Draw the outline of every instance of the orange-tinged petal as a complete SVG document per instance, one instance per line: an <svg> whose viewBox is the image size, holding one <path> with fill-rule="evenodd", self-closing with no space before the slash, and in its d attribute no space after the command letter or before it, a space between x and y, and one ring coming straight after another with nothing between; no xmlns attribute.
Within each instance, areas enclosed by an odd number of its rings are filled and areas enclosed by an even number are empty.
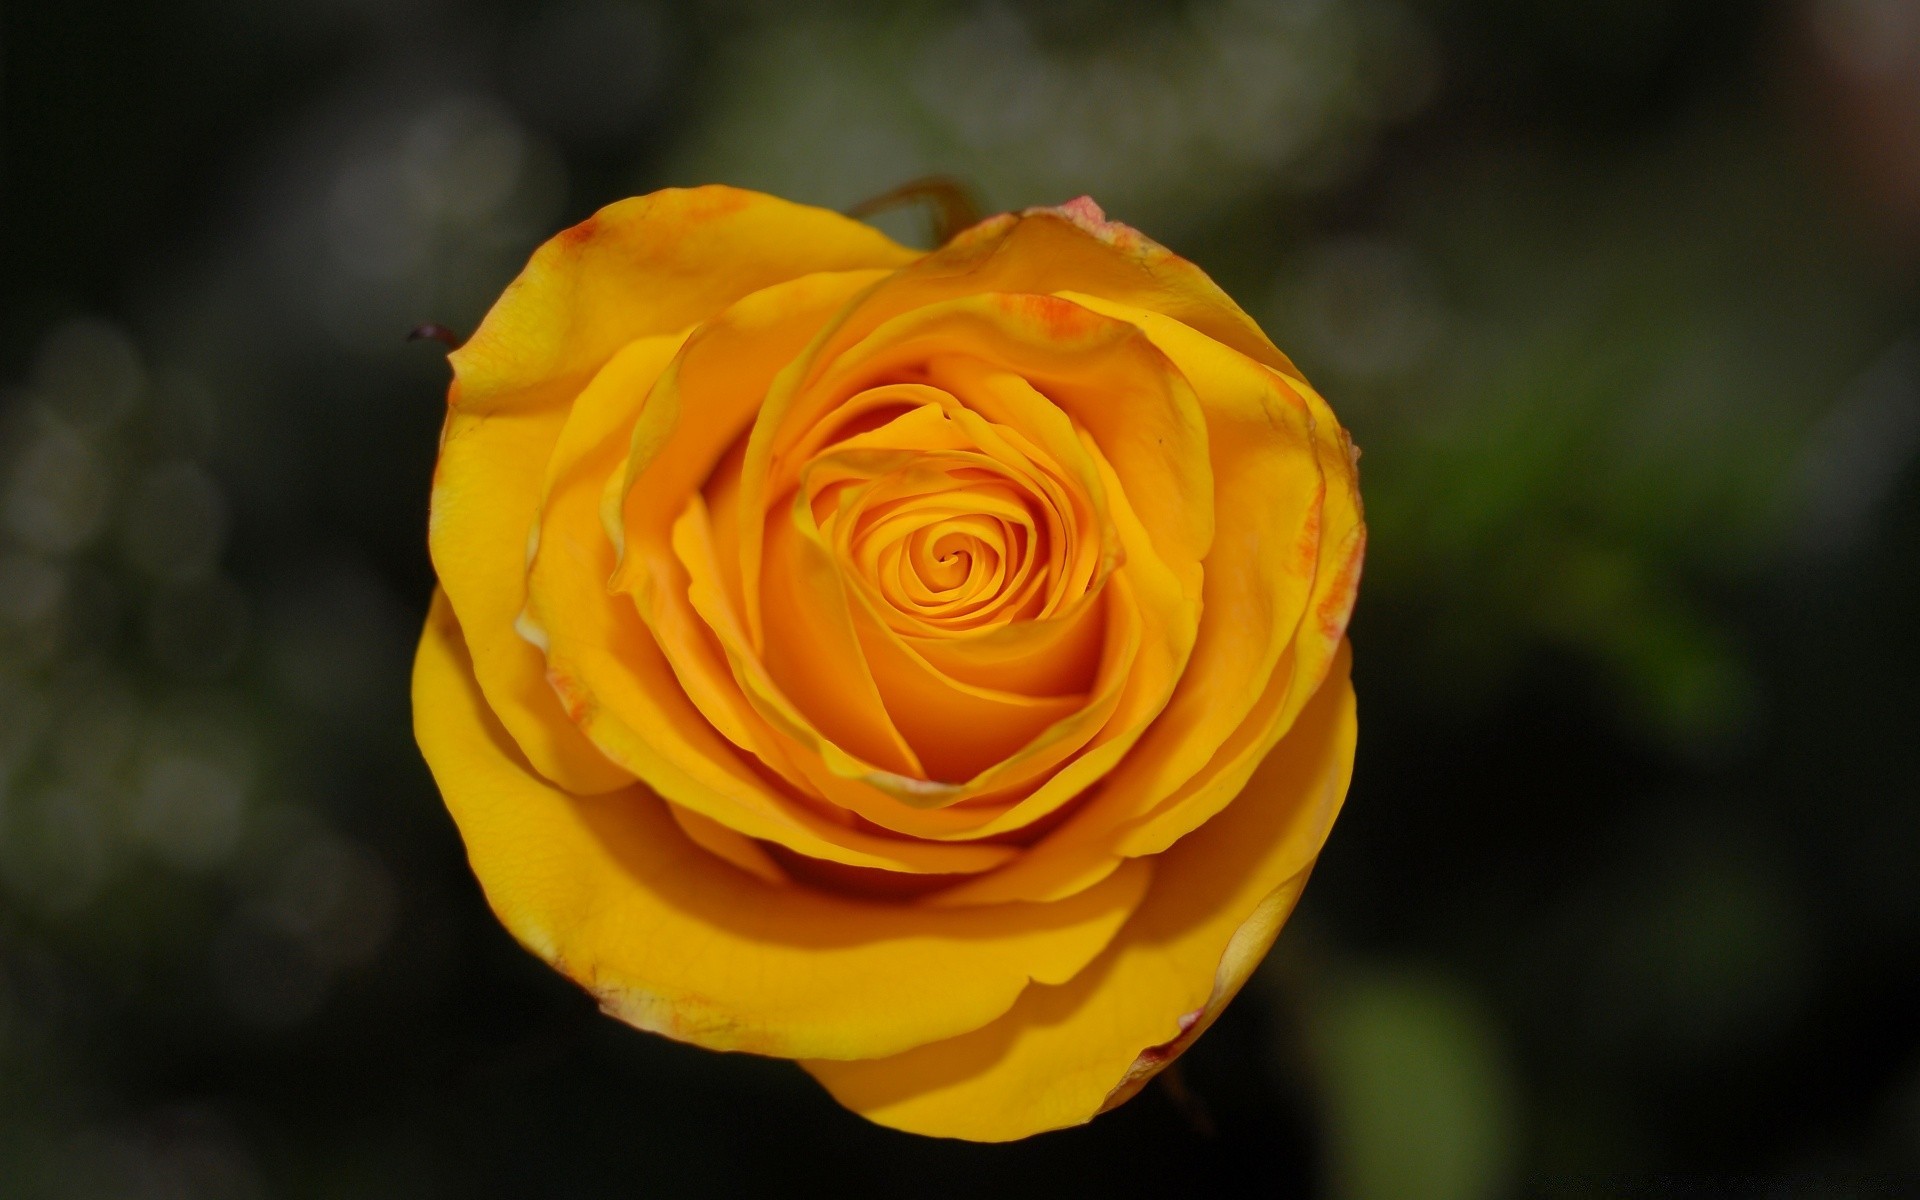
<svg viewBox="0 0 1920 1200"><path fill-rule="evenodd" d="M1064 778L1045 795L1034 792L1030 783L1074 753L1113 722L1113 713L1130 694L1131 670L1146 640L1138 608L1123 578L1100 599L1116 607L1115 616L1100 626L1106 640L1101 673L1085 706L1046 729L1007 758L962 784L937 784L876 772L841 771L812 775L811 780L829 800L881 828L931 844L947 842L1006 850L1004 859L970 868L968 872L990 870L1018 860L1022 851L976 840L1033 823L1068 801L1085 784ZM1018 799L1029 806L1010 821L1010 801Z"/></svg>
<svg viewBox="0 0 1920 1200"><path fill-rule="evenodd" d="M1051 617L1012 623L958 637L907 637L903 639L917 654L948 677L982 687L1039 696L1058 695L1088 687L1099 666L1097 656L1107 611L1098 594L1086 597Z"/></svg>
<svg viewBox="0 0 1920 1200"><path fill-rule="evenodd" d="M954 380L970 408L948 391L919 384L893 384L860 392L843 406L869 415L882 404L914 406L890 420L827 445L833 433L806 437L791 453L810 458L801 473L802 485L818 496L821 481L871 479L871 486L838 492L842 508L856 501L861 510L850 528L831 512L837 547L858 566L856 584L887 607L878 614L913 650L951 677L981 687L1041 696L1081 691L1092 671L1083 651L1098 631L1085 628L1091 606L1084 601L1121 557L1105 511L1103 485L1069 419L1024 381L959 359L928 365L934 378ZM1011 566L1000 597L976 619L928 620L885 598L890 581L879 577L886 564L875 560L898 547L887 531L916 528L914 510L989 514L1025 530L1027 560ZM1001 398L1025 407L1015 418L1028 425L1050 425L1047 434L1073 466L1070 472L1013 427L990 420L976 409L1005 412ZM1036 608L1027 597L1049 581L1059 594Z"/></svg>
<svg viewBox="0 0 1920 1200"><path fill-rule="evenodd" d="M700 490L759 412L771 382L851 300L884 276L877 271L845 271L792 278L742 297L691 332L680 354L636 413L613 501L604 515L612 538L630 556L641 542L659 552L688 498ZM648 564L643 554L640 563L622 563L621 586Z"/></svg>
<svg viewBox="0 0 1920 1200"><path fill-rule="evenodd" d="M808 637L755 638L747 622L755 608L750 585L746 610L730 620L717 604L706 614L748 696L767 719L816 754L838 782L799 764L827 798L901 834L941 839L976 838L1019 828L1057 809L1111 768L1165 702L1192 642L1199 591L1198 561L1211 535L1211 516L1170 515L1163 503L1152 515L1129 510L1105 522L1103 535L1137 539L1127 552L1133 596L1156 614L1138 626L1148 653L1140 677L1127 680L1130 699L1110 725L1111 735L1010 809L931 819L919 813L1008 786L1034 763L1011 760L960 787L932 783L888 768L877 744L848 735L855 713L829 714L844 745L816 735L803 705L787 694L797 681L829 686L836 678L819 664L806 671L789 664L785 679L768 686L760 682L767 655L805 653L832 632L831 626ZM1091 413L1114 391L1158 415L1142 423L1163 432L1129 449L1138 477L1174 481L1148 493L1210 493L1204 431L1183 379L1135 328L1078 307L993 302L956 304L937 322L1015 363L1061 381L1060 390ZM809 429L832 409L810 414L805 398L781 410L780 389L794 386L790 367L762 409L749 444L744 481L759 452L758 494L745 482L727 496L739 529L766 551L782 553L782 570L765 576L788 584L811 581L810 603L791 603L787 592L775 621L838 613L847 601L833 595L835 564L821 557L803 572L790 560L798 543L775 521L753 518L782 478L774 459L782 444L800 440L777 416L783 410ZM1084 444L1072 453L1091 467L1097 493L1109 492L1120 484L1096 447ZM1149 519L1158 531L1185 569L1171 569L1148 528ZM1041 442L1088 440L1064 424L1062 432L1036 431ZM1064 363L1111 358L1076 381ZM863 665L861 656L836 652L831 661L852 670ZM845 697L858 702L862 690L857 668ZM720 592L695 580L696 590L713 601ZM758 531L773 527L781 545L770 545ZM876 336L875 343L898 353L900 343ZM1067 331L1036 328L1058 318Z"/></svg>
<svg viewBox="0 0 1920 1200"><path fill-rule="evenodd" d="M1344 630L1345 609L1325 629L1307 613L1317 588L1325 588L1358 523L1357 492L1341 429L1330 413L1309 408L1305 388L1169 318L1084 296L1081 302L1139 326L1191 380L1209 428L1218 501L1217 536L1205 564L1203 616L1195 649L1178 692L1136 751L1107 781L1099 813L1087 812L1083 820L1128 820L1157 808L1213 759L1260 704L1267 710L1257 723L1272 736L1252 751L1256 760L1318 686ZM1312 648L1289 653L1298 632L1318 641ZM1197 811L1190 829L1212 811Z"/></svg>
<svg viewBox="0 0 1920 1200"><path fill-rule="evenodd" d="M848 585L831 550L822 544L802 495L768 513L763 585L775 594L761 597L765 642L761 658L770 677L814 727L820 729L833 744L868 763L909 778L926 779L925 769L888 710L863 649L852 611Z"/></svg>
<svg viewBox="0 0 1920 1200"><path fill-rule="evenodd" d="M925 1134L998 1142L1083 1122L1126 1095L1175 1056L1224 1006L1264 954L1294 903L1344 797L1351 771L1355 726L1353 699L1342 662L1237 802L1159 857L1149 894L1109 947L1081 973L1063 985L1030 988L1004 1017L969 1034L883 1059L847 1062L814 1060L803 1064L842 1104L881 1124Z"/></svg>
<svg viewBox="0 0 1920 1200"><path fill-rule="evenodd" d="M1102 662L1086 707L1052 726L1021 751L961 785L935 784L864 768L858 761L828 764L838 780L817 774L811 779L827 798L890 831L927 840L915 844L966 842L984 850L982 839L1028 827L1076 798L1120 761L1167 701L1179 679L1197 625L1198 607L1158 556L1096 447L1087 447L1111 497L1113 524L1128 564L1109 579L1105 594L1110 604ZM1056 750L1084 743L1087 748L1028 791L1014 787L1057 758ZM719 632L736 664L752 667L743 631L721 620ZM982 796L1011 802L998 806L959 803ZM807 737L805 727L790 726L795 737Z"/></svg>
<svg viewBox="0 0 1920 1200"><path fill-rule="evenodd" d="M1063 544L1051 548L1055 587L1040 616L1059 617L1085 593L1096 590L1122 557L1107 512L1105 485L1068 413L1020 374L968 356L947 356L928 363L930 377L966 398L967 407L956 410L955 417L986 450L1032 479L1036 487L1051 499L1061 521Z"/></svg>
<svg viewBox="0 0 1920 1200"><path fill-rule="evenodd" d="M1318 559L1307 612L1295 636L1294 645L1299 661L1288 706L1295 709L1304 704L1328 673L1343 643L1357 594L1365 554L1366 532L1358 478L1358 451L1322 397L1302 380L1286 379L1281 381L1306 403L1314 418L1315 450L1328 485L1322 511Z"/></svg>
<svg viewBox="0 0 1920 1200"><path fill-rule="evenodd" d="M545 642L548 676L567 713L603 753L671 801L753 838L776 842L808 856L850 865L929 874L971 873L997 866L1012 856L1013 848L987 845L951 846L880 836L860 830L849 815L814 807L762 775L693 703L655 637L628 596L608 590L615 552L599 521L604 478L617 469L621 451L616 444L586 458L559 479L548 496L538 548L529 575L524 628Z"/></svg>
<svg viewBox="0 0 1920 1200"><path fill-rule="evenodd" d="M779 738L754 711L713 636L689 602L688 591L705 581L690 579L677 539L690 502L698 505L701 485L708 481L751 420L769 380L848 299L871 285L882 273L855 271L802 276L748 295L690 333L680 353L645 398L634 397L619 436L608 438L602 452L625 453L621 465L609 473L600 511L609 538L624 556L610 586L629 593L690 699L719 731L796 786L805 787ZM707 573L721 585L712 598L717 604L732 594L718 570ZM709 547L703 561L717 561Z"/></svg>
<svg viewBox="0 0 1920 1200"><path fill-rule="evenodd" d="M854 616L862 648L893 719L918 754L932 778L955 783L969 781L1017 753L1049 729L1088 707L1089 695L1038 696L981 687L945 675L905 643L863 606Z"/></svg>
<svg viewBox="0 0 1920 1200"><path fill-rule="evenodd" d="M465 344L449 356L455 377L434 485L430 540L435 569L468 630L482 686L535 767L575 791L598 791L623 785L630 775L604 759L564 718L546 685L540 653L511 632L523 603L525 550L549 457L575 395L620 348L637 339L682 329L756 289L812 271L897 267L918 257L866 226L828 212L729 187L663 191L617 203L541 245Z"/></svg>
<svg viewBox="0 0 1920 1200"><path fill-rule="evenodd" d="M930 836L979 837L1022 827L1060 807L1117 763L1167 700L1192 644L1201 586L1201 561L1213 536L1212 485L1204 421L1185 379L1137 328L1070 302L1044 296L966 297L900 317L849 350L816 381L807 382L810 350L777 378L755 423L735 496L749 643L772 654L790 643L752 627L767 554L776 551L765 533L784 526L756 518L787 486L798 466L789 459L809 431L849 397L931 363L973 358L1035 382L1052 402L1035 411L1064 414L1111 439L1118 462L1110 466L1095 436L1066 425L1064 434L1036 425L1021 430L1040 444L1077 438L1090 444L1080 458L1099 458L1100 492L1128 488L1126 512L1113 514L1109 528L1134 530L1139 539L1127 552L1135 597L1156 614L1146 621L1142 677L1129 681L1131 700L1108 725L1112 733L1012 807L970 831ZM814 612L839 609L823 586L834 565L823 560L809 573L765 571L767 580L814 579L822 584ZM909 787L895 793L916 807L957 804L962 792ZM900 826L856 803L861 814L902 832L927 833L916 820ZM971 781L984 790L998 785L983 778Z"/></svg>
<svg viewBox="0 0 1920 1200"><path fill-rule="evenodd" d="M1341 656L1350 652L1345 637L1364 551L1365 529L1360 518L1356 483L1339 480L1336 469L1328 469L1317 559L1307 609L1259 699L1199 772L1143 815L1129 816L1118 849L1128 855L1155 854L1199 826L1234 798L1240 784L1271 745L1285 737L1301 711L1343 671ZM1111 809L1096 813L1091 806L1084 816L1092 823L1108 820L1146 795L1127 796L1116 789ZM1335 448L1322 447L1323 468L1331 455L1351 470L1344 432L1335 427ZM1327 441L1324 434L1316 434L1316 443Z"/></svg>
<svg viewBox="0 0 1920 1200"><path fill-rule="evenodd" d="M703 509L697 494L673 528L672 556L650 554L650 567L633 589L633 601L688 698L717 731L802 792L810 794L802 773L794 766L786 742L766 722L742 690L723 647L703 613L727 603L713 580L718 576Z"/></svg>
<svg viewBox="0 0 1920 1200"><path fill-rule="evenodd" d="M974 404L1009 406L982 414L1012 426L1052 453L1065 442L1064 427L1077 427L1098 446L1129 495L1160 556L1198 591L1197 562L1206 556L1214 528L1213 487L1205 421L1187 380L1138 327L1053 295L992 294L968 296L908 312L886 322L829 364L821 362L822 375L783 408L770 407L757 424L747 463L752 467L757 444L773 468L796 430L808 427L852 393L915 368L985 382ZM1022 394L1052 402L1020 409L1011 407ZM849 312L858 315L874 302L871 296ZM993 369L984 374L965 365L970 360ZM883 295L891 279L872 294Z"/></svg>
<svg viewBox="0 0 1920 1200"><path fill-rule="evenodd" d="M675 331L705 320L743 296L786 280L817 272L899 267L920 257L870 227L828 211L722 185L665 190L611 204L542 245L495 304L471 338L451 355L459 405L471 413L567 402L617 349L636 338Z"/></svg>
<svg viewBox="0 0 1920 1200"><path fill-rule="evenodd" d="M1049 902L1070 896L1101 881L1130 859L1118 851L1119 833L1104 828L1087 835L1077 830L1060 837L1058 828L1007 864L926 895L921 902L931 906L948 906L1003 903L1011 901Z"/></svg>
<svg viewBox="0 0 1920 1200"><path fill-rule="evenodd" d="M1342 659L1351 653L1345 634L1357 590L1367 539L1358 489L1356 451L1322 399L1302 382L1281 380L1309 406L1314 418L1314 445L1324 480L1313 581L1306 607L1287 650L1246 719L1202 771L1142 819L1133 819L1119 847L1128 855L1155 854L1207 820L1231 800L1241 779L1270 744L1286 736L1298 713L1347 669Z"/></svg>
<svg viewBox="0 0 1920 1200"><path fill-rule="evenodd" d="M1015 294L969 295L906 312L873 326L867 311L904 273L894 274L857 302L775 380L754 423L741 467L735 513L748 630L756 648L765 645L759 610L766 525L758 518L795 484L808 433L851 398L872 387L925 378L951 360L976 360L1025 379L1051 402L1037 407L1058 426L1092 433L1125 485L1135 490L1135 509L1161 558L1197 599L1200 564L1213 533L1212 487L1205 425L1188 385L1162 353L1135 327L1055 296ZM1067 440L1066 434L1036 425L1018 429L1044 449ZM864 337L848 340L855 325L865 329Z"/></svg>
<svg viewBox="0 0 1920 1200"><path fill-rule="evenodd" d="M768 537L768 577L790 591L782 604L768 606L769 655L798 640L818 658L811 676L833 687L862 667L870 670L876 697L930 779L961 784L1012 753L1086 704L1085 694L1037 696L982 687L945 676L899 636L880 609L888 600L844 582L845 548L829 543L801 492L790 517ZM951 471L966 458L872 450L839 452L816 459L805 478L860 459L882 475L860 491L917 489L922 506L952 510L946 523L957 528L998 506L1026 520L1024 509L1001 494L957 485ZM832 637L796 638L781 625L828 603L857 639L852 654L831 653ZM833 595L811 600L795 580L812 576L833 587ZM804 569L787 560L791 556L805 560Z"/></svg>
<svg viewBox="0 0 1920 1200"><path fill-rule="evenodd" d="M543 501L566 475L587 458L615 456L629 440L637 413L684 347L691 328L671 333L639 338L618 349L575 396L568 410L567 420L548 457L541 496Z"/></svg>
<svg viewBox="0 0 1920 1200"><path fill-rule="evenodd" d="M764 777L738 752L743 748L805 794L806 776L739 687L708 622L697 617L688 590L712 600L721 594L707 585L713 570L691 580L681 560L688 546L660 541L685 535L684 520L663 531L661 495L692 487L752 411L756 372L771 372L782 350L804 341L804 331L873 279L869 272L791 280L748 297L688 337L678 357L649 392L622 382L625 351L582 393L570 431L609 431L620 436L567 438L553 460L551 486L522 629L547 647L546 674L603 754L639 774L679 805L750 837L772 841L808 857L860 867L930 874L967 874L1002 864L1017 852L1007 846L941 847L864 832L848 816ZM594 481L608 479L633 551L619 574L632 580L634 604L606 589L615 551L597 522L608 509ZM634 428L630 438L621 426L621 413ZM629 474L639 481L631 493L624 486Z"/></svg>
<svg viewBox="0 0 1920 1200"><path fill-rule="evenodd" d="M733 607L732 593L701 518L701 553L687 562L689 504L700 506L701 489L751 420L769 380L846 301L880 277L873 271L804 276L749 295L691 333L681 354L633 415L631 436L620 439L627 457L613 475L602 508L609 535L625 552L611 586L630 593L688 694L717 729L794 783L800 780L779 740L753 709L767 700L768 686L735 679L714 629L716 606ZM705 610L689 601L690 587L705 597ZM780 696L774 705L804 725Z"/></svg>
<svg viewBox="0 0 1920 1200"><path fill-rule="evenodd" d="M794 882L762 844L698 813L673 804L666 804L667 811L692 842L723 860L769 883L783 885Z"/></svg>
<svg viewBox="0 0 1920 1200"><path fill-rule="evenodd" d="M1127 226L1106 220L1096 205L1084 198L1067 205L993 217L963 232L890 280L822 346L822 356L829 360L893 316L954 298L989 293L1081 293L1169 316L1281 373L1297 377L1298 371L1239 306L1199 268Z"/></svg>
<svg viewBox="0 0 1920 1200"><path fill-rule="evenodd" d="M1298 707L1292 699L1300 677L1290 648L1254 706L1203 767L1143 814L1130 811L1140 801L1137 792L1104 790L1019 858L997 869L930 895L924 902L939 905L1058 899L1099 881L1123 859L1157 854L1206 822L1234 801L1271 751L1291 729Z"/></svg>
<svg viewBox="0 0 1920 1200"><path fill-rule="evenodd" d="M592 495L592 478L616 476L638 416L646 410L653 424L672 433L680 422L661 420L657 411L678 398L673 388L660 386L664 372L686 344L685 334L640 339L619 350L576 397L547 466L543 504L553 499L557 488L573 488L575 514L590 512L579 502ZM725 694L715 699L700 689L698 677L688 682L688 691L712 722L742 745L748 736L729 721ZM573 543L575 556L594 557L593 544L606 534L592 521L577 519L570 524L556 523L556 533ZM681 459L698 459L701 435L713 441L713 414L706 411L687 423L694 446L682 448ZM839 276L811 276L757 293L754 300L803 294L821 280L836 281ZM655 629L656 637L672 659L674 650L699 639L699 630L684 628ZM518 622L519 631L543 648L551 644L550 634L530 613ZM538 526L529 544L530 558L537 559L541 532ZM563 624L572 608L553 614ZM595 597L595 603L619 603L612 597ZM544 656L541 664L543 683L546 669ZM633 777L622 771L623 783ZM730 436L723 427L718 437Z"/></svg>
<svg viewBox="0 0 1920 1200"><path fill-rule="evenodd" d="M1066 904L996 906L943 912L836 897L801 887L772 884L713 855L686 837L660 800L640 786L589 798L566 794L529 769L489 711L473 679L452 612L438 595L415 662L416 733L492 907L517 940L591 991L608 1012L634 1025L708 1047L786 1056L835 1058L888 1055L979 1027L1006 1012L1032 980L1055 984L1071 979L1107 944L1138 903L1155 869L1145 862Z"/></svg>
<svg viewBox="0 0 1920 1200"><path fill-rule="evenodd" d="M810 716L797 707L752 648L741 621L718 582L719 569L714 557L713 529L700 499L694 498L675 527L675 549L690 581L686 598L715 639L750 710L772 730L790 742L790 759L813 790L847 811L864 816L888 829L915 834L956 827L956 818L930 812L916 816L921 808L940 805L952 788L878 766L851 753L821 731ZM904 831L892 820L897 816L907 819ZM969 865L955 870L984 869Z"/></svg>
<svg viewBox="0 0 1920 1200"><path fill-rule="evenodd" d="M1299 677L1295 653L1290 649L1258 701L1203 766L1144 815L1131 818L1115 828L1116 839L1111 844L1122 854L1130 856L1157 854L1231 803L1270 750L1287 734L1298 713L1290 702ZM1136 796L1117 797L1112 809L1090 817L1089 828L1111 819L1113 812L1138 800Z"/></svg>
<svg viewBox="0 0 1920 1200"><path fill-rule="evenodd" d="M1161 559L1104 457L1089 446L1106 481L1113 523L1125 552L1126 564L1111 577L1107 588L1122 591L1137 607L1140 644L1137 657L1131 662L1116 710L1086 750L1034 789L975 830L973 836L986 836L1021 829L1052 813L1102 779L1122 761L1163 710L1180 679L1193 647L1200 614L1198 599L1184 594L1183 583Z"/></svg>

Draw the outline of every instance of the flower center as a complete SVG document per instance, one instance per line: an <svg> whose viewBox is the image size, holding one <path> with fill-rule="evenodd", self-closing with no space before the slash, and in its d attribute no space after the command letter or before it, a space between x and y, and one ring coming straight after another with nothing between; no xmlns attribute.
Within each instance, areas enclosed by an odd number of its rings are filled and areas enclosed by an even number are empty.
<svg viewBox="0 0 1920 1200"><path fill-rule="evenodd" d="M843 567L889 624L908 632L973 629L1036 616L1044 609L1060 522L1043 501L978 453L950 452L925 455L906 454L868 461L875 473L823 489L812 498L822 532L838 545Z"/></svg>

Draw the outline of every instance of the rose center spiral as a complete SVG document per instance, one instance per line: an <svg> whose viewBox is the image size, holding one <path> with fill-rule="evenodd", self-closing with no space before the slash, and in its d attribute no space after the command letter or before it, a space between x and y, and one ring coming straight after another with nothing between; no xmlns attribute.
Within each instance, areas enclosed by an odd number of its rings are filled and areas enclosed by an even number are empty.
<svg viewBox="0 0 1920 1200"><path fill-rule="evenodd" d="M1035 498L972 463L943 463L918 461L871 481L852 513L844 561L865 588L891 614L917 624L952 627L1031 616L1032 602L1046 575L1045 566L1034 561L1042 523L1034 518Z"/></svg>

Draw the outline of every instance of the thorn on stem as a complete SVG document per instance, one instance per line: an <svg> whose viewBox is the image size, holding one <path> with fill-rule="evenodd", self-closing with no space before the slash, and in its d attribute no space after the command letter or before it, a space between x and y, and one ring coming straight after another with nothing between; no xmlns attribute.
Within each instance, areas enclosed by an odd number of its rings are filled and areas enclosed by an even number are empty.
<svg viewBox="0 0 1920 1200"><path fill-rule="evenodd" d="M434 322L427 322L416 326L408 332L406 339L409 342L424 340L434 340L442 343L451 348L458 348L464 340L459 334L447 327Z"/></svg>

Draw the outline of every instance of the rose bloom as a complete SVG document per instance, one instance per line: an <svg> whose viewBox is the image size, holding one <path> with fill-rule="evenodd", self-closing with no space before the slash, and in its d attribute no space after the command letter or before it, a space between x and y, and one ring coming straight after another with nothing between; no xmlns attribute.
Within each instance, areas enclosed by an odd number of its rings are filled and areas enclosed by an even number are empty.
<svg viewBox="0 0 1920 1200"><path fill-rule="evenodd" d="M698 1045L796 1059L842 1104L879 1123L919 1133L997 1141L1082 1122L1128 1098L1202 1032L1246 980L1295 904L1347 790L1357 729L1345 634L1365 544L1353 448L1334 415L1291 363L1202 271L1082 200L984 220L930 253L906 249L853 219L750 192L711 187L660 192L615 204L543 245L457 352L431 502L430 549L440 582L415 665L416 733L492 908L515 937L629 1024Z"/></svg>

